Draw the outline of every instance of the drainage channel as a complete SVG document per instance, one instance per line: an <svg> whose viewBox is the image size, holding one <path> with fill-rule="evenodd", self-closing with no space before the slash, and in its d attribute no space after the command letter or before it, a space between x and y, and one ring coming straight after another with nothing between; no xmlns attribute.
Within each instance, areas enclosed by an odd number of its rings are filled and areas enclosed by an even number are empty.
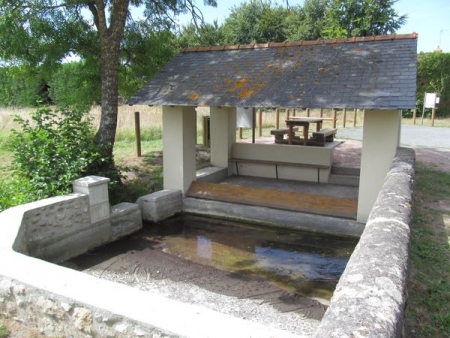
<svg viewBox="0 0 450 338"><path fill-rule="evenodd" d="M142 230L126 238L71 260L64 265L96 276L161 294L187 302L205 305L221 312L225 311L244 318L255 315L254 305L262 311L262 305L274 309L273 316L281 313L292 314L314 321L320 321L326 309L328 302L353 250L357 243L355 239L238 223L225 220L189 215L183 215L158 224L146 224Z"/></svg>

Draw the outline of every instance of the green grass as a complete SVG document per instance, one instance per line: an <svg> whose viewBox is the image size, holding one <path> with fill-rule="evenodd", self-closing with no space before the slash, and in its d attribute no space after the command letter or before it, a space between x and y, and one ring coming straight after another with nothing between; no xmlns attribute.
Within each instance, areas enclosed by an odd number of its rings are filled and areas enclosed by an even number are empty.
<svg viewBox="0 0 450 338"><path fill-rule="evenodd" d="M4 326L2 325L4 324L0 323L0 338L4 338L8 337L10 333L8 329Z"/></svg>
<svg viewBox="0 0 450 338"><path fill-rule="evenodd" d="M450 204L450 174L433 170L421 163L417 163L416 172L415 202L412 229L411 254L411 271L408 288L408 303L406 319L407 337L450 337L450 249L449 242L450 212L440 209L437 201L445 200Z"/></svg>

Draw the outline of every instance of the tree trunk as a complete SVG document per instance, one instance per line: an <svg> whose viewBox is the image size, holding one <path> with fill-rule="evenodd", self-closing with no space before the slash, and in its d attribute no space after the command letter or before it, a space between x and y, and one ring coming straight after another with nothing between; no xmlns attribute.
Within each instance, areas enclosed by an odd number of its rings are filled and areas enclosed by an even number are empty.
<svg viewBox="0 0 450 338"><path fill-rule="evenodd" d="M97 143L101 145L103 150L103 155L111 159L113 158L113 148L116 134L118 113L118 74L119 54L118 49L102 41L101 64L101 84L102 88L101 111L101 115L99 127L95 138Z"/></svg>
<svg viewBox="0 0 450 338"><path fill-rule="evenodd" d="M91 3L90 7L99 34L101 47L101 54L100 63L102 92L100 125L95 137L96 142L102 146L103 156L109 157L110 162L106 165L114 165L113 156L113 148L116 134L118 113L118 77L120 57L120 46L124 33L126 18L128 12L129 0L114 1L112 7L109 28L106 17L106 6L103 0L95 0L95 6Z"/></svg>

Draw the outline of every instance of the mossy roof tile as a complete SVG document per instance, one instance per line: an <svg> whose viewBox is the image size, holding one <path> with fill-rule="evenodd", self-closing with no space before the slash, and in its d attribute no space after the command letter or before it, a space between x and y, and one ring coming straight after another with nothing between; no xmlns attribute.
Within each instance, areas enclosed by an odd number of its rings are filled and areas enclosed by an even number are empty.
<svg viewBox="0 0 450 338"><path fill-rule="evenodd" d="M185 49L173 59L141 89L129 99L128 104L158 105L205 106L268 107L339 108L400 109L413 108L415 104L417 57L417 33L406 35L393 35L357 38L291 42L246 45L203 47Z"/></svg>

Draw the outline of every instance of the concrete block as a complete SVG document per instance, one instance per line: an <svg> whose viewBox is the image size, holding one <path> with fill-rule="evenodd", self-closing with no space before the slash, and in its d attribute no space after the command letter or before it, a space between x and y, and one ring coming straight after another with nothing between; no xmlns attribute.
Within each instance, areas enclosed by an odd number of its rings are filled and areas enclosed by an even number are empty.
<svg viewBox="0 0 450 338"><path fill-rule="evenodd" d="M111 208L111 229L110 240L113 241L126 236L139 230L142 228L142 220L141 211L138 204L124 202L116 205Z"/></svg>
<svg viewBox="0 0 450 338"><path fill-rule="evenodd" d="M89 198L90 212L91 222L93 223L108 219L110 210L109 207L108 184L111 179L97 176L88 176L75 180L73 183L73 191L76 193L88 194Z"/></svg>
<svg viewBox="0 0 450 338"><path fill-rule="evenodd" d="M110 211L109 202L107 201L105 202L104 202L93 205L90 206L90 219L92 223L95 223L104 220L109 219L110 215Z"/></svg>
<svg viewBox="0 0 450 338"><path fill-rule="evenodd" d="M73 188L74 192L87 194L90 195L91 206L92 205L107 201L109 200L108 193L108 184L111 179L97 176L88 176L75 180L73 183Z"/></svg>
<svg viewBox="0 0 450 338"><path fill-rule="evenodd" d="M136 203L138 204L141 210L143 220L147 221L158 222L174 215L181 212L183 204L182 200L183 198L182 191L177 189L166 189L145 196L139 197Z"/></svg>
<svg viewBox="0 0 450 338"><path fill-rule="evenodd" d="M208 167L198 170L196 173L196 179L197 181L208 182L213 182L211 183L219 182L228 177L228 168L216 167Z"/></svg>

